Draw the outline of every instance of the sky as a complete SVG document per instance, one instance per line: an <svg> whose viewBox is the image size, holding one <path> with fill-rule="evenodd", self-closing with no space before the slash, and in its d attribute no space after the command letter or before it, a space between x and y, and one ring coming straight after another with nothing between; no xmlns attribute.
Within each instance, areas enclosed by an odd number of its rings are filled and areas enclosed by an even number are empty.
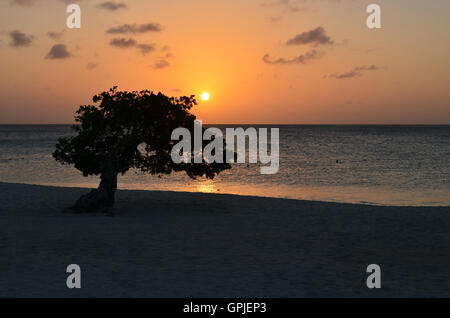
<svg viewBox="0 0 450 318"><path fill-rule="evenodd" d="M450 124L450 0L386 0L371 1L347 0L123 0L107 1L103 0L0 0L0 124L24 123L73 123L74 113L79 106L92 103L92 96L117 85L120 90L150 90L171 96L196 95L199 103L191 111L207 124ZM81 29L69 29L66 25L68 3L78 3L81 9ZM366 8L372 2L381 6L381 29L368 29ZM204 91L210 93L210 99L204 102L199 98Z"/></svg>

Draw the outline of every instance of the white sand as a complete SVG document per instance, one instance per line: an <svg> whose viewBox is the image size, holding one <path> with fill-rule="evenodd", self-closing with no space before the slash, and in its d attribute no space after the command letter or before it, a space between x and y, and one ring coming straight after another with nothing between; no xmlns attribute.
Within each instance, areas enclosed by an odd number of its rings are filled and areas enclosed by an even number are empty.
<svg viewBox="0 0 450 318"><path fill-rule="evenodd" d="M450 296L450 208L381 207L224 195L191 193L130 191L119 191L117 199L118 214L114 217L99 215L63 215L60 210L74 202L86 190L0 183L0 297L15 297L19 296L34 297L121 297L315 297L354 296L359 297L382 296ZM382 266L382 288L378 290L367 290L365 267L372 262ZM66 266L72 263L80 264L82 272L82 289L70 291L66 286Z"/></svg>

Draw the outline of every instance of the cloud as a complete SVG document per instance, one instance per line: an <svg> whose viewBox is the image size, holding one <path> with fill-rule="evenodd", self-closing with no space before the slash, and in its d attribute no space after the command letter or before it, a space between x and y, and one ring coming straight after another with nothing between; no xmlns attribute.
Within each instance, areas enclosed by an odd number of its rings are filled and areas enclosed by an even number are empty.
<svg viewBox="0 0 450 318"><path fill-rule="evenodd" d="M326 33L326 32L323 27L320 26L315 29L299 34L286 42L286 45L299 45L314 44L315 46L322 45L333 45L334 43Z"/></svg>
<svg viewBox="0 0 450 318"><path fill-rule="evenodd" d="M298 12L304 10L304 9L300 7L291 0L276 0L278 1L266 2L261 3L261 6L265 8L282 7L287 11L290 12Z"/></svg>
<svg viewBox="0 0 450 318"><path fill-rule="evenodd" d="M99 8L111 11L115 11L119 9L127 9L127 5L124 3L115 2L111 1L107 1L98 5Z"/></svg>
<svg viewBox="0 0 450 318"><path fill-rule="evenodd" d="M157 49L156 48L154 44L139 43L135 40L132 38L127 38L129 39L123 38L115 38L110 41L110 45L119 48L135 48L139 49L142 54L145 55L150 52L151 52Z"/></svg>
<svg viewBox="0 0 450 318"><path fill-rule="evenodd" d="M11 0L11 4L25 6L32 6L38 0ZM83 1L84 0L60 0L60 1L65 3L66 4L79 3ZM48 1L49 0L45 1L48 2ZM2 0L4 1L6 0Z"/></svg>
<svg viewBox="0 0 450 318"><path fill-rule="evenodd" d="M170 51L170 46L166 45L164 45L161 49L162 52Z"/></svg>
<svg viewBox="0 0 450 318"><path fill-rule="evenodd" d="M270 0L269 0L261 3L260 2L260 6L264 8L281 8L288 12L294 13L302 11L311 10L310 6L317 3L324 2L340 4L346 0ZM351 1L355 2L359 0L348 0L346 1Z"/></svg>
<svg viewBox="0 0 450 318"><path fill-rule="evenodd" d="M71 4L75 3L75 4L84 1L82 0L60 0L63 2L67 4Z"/></svg>
<svg viewBox="0 0 450 318"><path fill-rule="evenodd" d="M57 40L61 38L64 32L64 30L60 32L53 32L51 31L47 32L47 36L54 40Z"/></svg>
<svg viewBox="0 0 450 318"><path fill-rule="evenodd" d="M145 55L150 52L155 50L155 46L152 44L138 44L136 47L142 51L140 52L144 55Z"/></svg>
<svg viewBox="0 0 450 318"><path fill-rule="evenodd" d="M12 4L24 6L29 6L33 5L33 0L12 0L11 3Z"/></svg>
<svg viewBox="0 0 450 318"><path fill-rule="evenodd" d="M338 74L334 74L326 75L325 78L329 77L330 78L342 79L346 79L358 77L362 76L365 72L370 71L376 71L381 69L383 68L375 65L371 65L369 66L362 66L356 67L350 71L348 72Z"/></svg>
<svg viewBox="0 0 450 318"><path fill-rule="evenodd" d="M273 23L276 23L281 21L282 19L283 21L283 17L281 16L276 16L272 17L269 17L269 21Z"/></svg>
<svg viewBox="0 0 450 318"><path fill-rule="evenodd" d="M12 42L11 41L11 46L16 47L29 47L33 39L33 36L29 35L27 35L17 30L14 31L10 32L9 34L11 38Z"/></svg>
<svg viewBox="0 0 450 318"><path fill-rule="evenodd" d="M98 65L98 63L91 62L87 64L86 67L88 70L92 70L96 68Z"/></svg>
<svg viewBox="0 0 450 318"><path fill-rule="evenodd" d="M129 39L123 38L115 38L110 41L110 45L113 46L120 48L125 48L136 47L137 43L134 39L130 38Z"/></svg>
<svg viewBox="0 0 450 318"><path fill-rule="evenodd" d="M49 52L46 56L45 58L48 59L63 59L71 57L73 55L69 52L68 51L66 45L62 44L56 44L51 48Z"/></svg>
<svg viewBox="0 0 450 318"><path fill-rule="evenodd" d="M106 32L110 34L127 34L131 33L134 34L138 33L155 32L159 32L163 29L161 25L156 23L150 23L146 24L139 24L141 25L133 24L125 24L115 27L110 28Z"/></svg>
<svg viewBox="0 0 450 318"><path fill-rule="evenodd" d="M265 54L262 59L264 63L268 64L277 65L283 65L300 64L304 64L312 60L318 59L322 57L324 54L315 50L312 50L304 54L302 54L294 58L289 59L281 58L275 59L271 59L269 54Z"/></svg>
<svg viewBox="0 0 450 318"><path fill-rule="evenodd" d="M170 66L170 64L167 60L163 59L160 59L156 61L153 67L155 69L162 69Z"/></svg>

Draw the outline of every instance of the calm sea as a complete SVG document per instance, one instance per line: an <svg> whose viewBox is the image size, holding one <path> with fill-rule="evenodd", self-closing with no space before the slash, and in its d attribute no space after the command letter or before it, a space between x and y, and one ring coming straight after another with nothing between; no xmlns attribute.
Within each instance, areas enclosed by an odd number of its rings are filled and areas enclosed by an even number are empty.
<svg viewBox="0 0 450 318"><path fill-rule="evenodd" d="M295 125L280 126L280 168L278 173L273 175L260 175L259 165L236 165L213 180L191 180L181 172L160 178L133 171L119 178L119 189L130 189L191 191L240 194L326 201L394 205L450 205L450 126L322 126ZM76 169L58 164L51 156L58 138L72 134L71 125L0 125L0 182L8 182L64 186L96 187L99 180L95 177L84 178Z"/></svg>

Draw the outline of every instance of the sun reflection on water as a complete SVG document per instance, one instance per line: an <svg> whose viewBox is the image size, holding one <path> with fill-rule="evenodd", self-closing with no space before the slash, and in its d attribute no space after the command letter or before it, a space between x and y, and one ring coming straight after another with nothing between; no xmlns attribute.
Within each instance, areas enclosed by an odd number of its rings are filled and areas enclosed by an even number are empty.
<svg viewBox="0 0 450 318"><path fill-rule="evenodd" d="M202 182L201 184L197 185L197 190L198 192L209 193L215 193L219 191L219 190L216 186L212 181L208 180L209 181Z"/></svg>

